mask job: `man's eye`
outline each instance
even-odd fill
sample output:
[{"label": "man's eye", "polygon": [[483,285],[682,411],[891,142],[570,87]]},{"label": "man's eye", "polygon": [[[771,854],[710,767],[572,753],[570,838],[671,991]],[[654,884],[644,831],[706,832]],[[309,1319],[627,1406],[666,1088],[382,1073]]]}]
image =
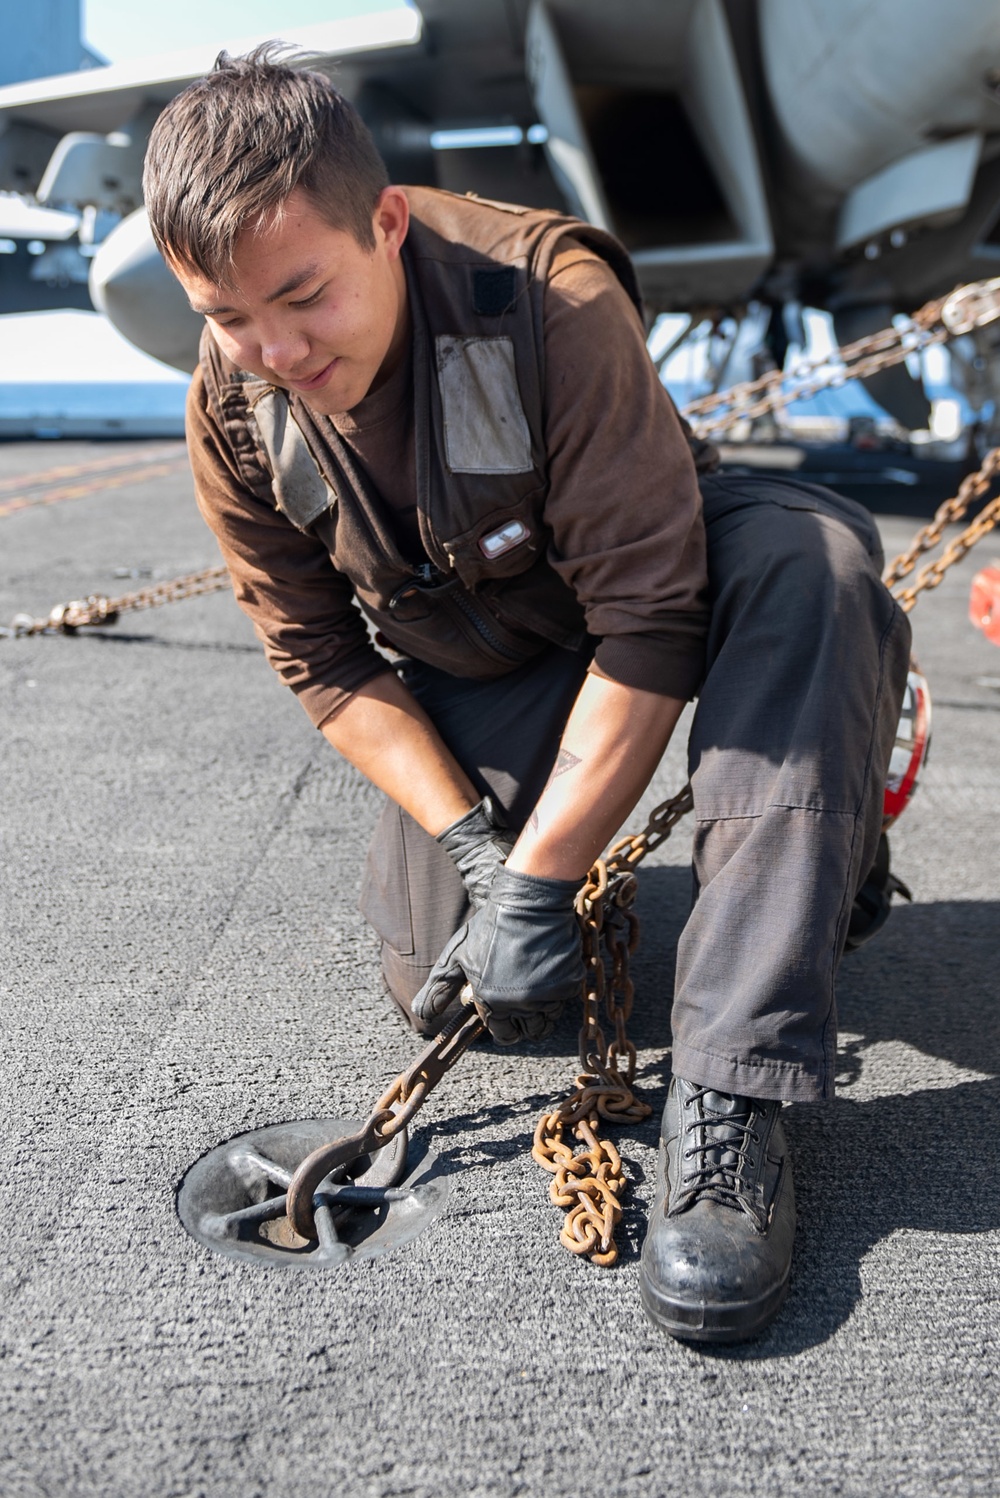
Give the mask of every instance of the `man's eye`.
[{"label": "man's eye", "polygon": [[307,298],[302,299],[291,302],[290,305],[295,308],[307,308],[317,303],[322,296],[326,288],[322,287]]}]

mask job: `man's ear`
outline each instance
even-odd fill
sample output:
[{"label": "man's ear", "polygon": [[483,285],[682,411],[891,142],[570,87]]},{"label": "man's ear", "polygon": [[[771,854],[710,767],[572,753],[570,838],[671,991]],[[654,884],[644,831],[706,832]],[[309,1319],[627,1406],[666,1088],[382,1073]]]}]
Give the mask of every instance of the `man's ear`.
[{"label": "man's ear", "polygon": [[409,221],[409,202],[402,188],[390,185],[379,195],[373,215],[373,227],[377,243],[383,243],[390,258],[397,258],[408,231]]}]

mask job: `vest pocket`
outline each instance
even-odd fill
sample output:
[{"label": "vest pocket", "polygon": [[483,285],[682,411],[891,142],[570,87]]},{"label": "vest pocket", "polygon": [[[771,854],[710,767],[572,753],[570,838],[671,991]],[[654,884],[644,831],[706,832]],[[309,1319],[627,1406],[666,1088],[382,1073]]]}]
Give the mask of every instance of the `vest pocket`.
[{"label": "vest pocket", "polygon": [[543,638],[518,639],[507,630],[492,610],[487,608],[484,601],[460,590],[442,600],[442,607],[446,608],[465,637],[481,654],[494,663],[507,669],[523,664],[541,651],[547,642]]},{"label": "vest pocket", "polygon": [[545,552],[547,536],[540,515],[547,489],[540,485],[504,509],[488,510],[472,528],[443,541],[443,546],[454,568],[466,587],[473,588],[484,582],[515,577],[531,569]]}]

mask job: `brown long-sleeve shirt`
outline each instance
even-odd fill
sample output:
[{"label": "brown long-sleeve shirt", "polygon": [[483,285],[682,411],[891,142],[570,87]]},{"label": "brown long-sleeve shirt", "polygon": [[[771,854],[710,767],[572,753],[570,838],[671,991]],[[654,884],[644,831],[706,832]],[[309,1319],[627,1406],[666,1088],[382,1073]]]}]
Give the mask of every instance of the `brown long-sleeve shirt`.
[{"label": "brown long-sleeve shirt", "polygon": [[[625,684],[681,698],[694,695],[700,680],[707,623],[705,548],[695,465],[684,429],[650,362],[636,312],[612,270],[593,253],[569,239],[553,261],[544,301],[545,382],[544,413],[549,485],[543,517],[552,535],[546,559],[579,600],[587,630],[597,641],[593,670]],[[188,433],[198,501],[230,568],[237,599],[252,620],[271,662],[319,726],[354,692],[388,666],[372,644],[348,583],[332,559],[321,522],[305,535],[247,488],[197,372],[188,401]],[[411,359],[404,358],[389,381],[348,413],[329,418],[386,506],[386,519],[404,555],[421,560],[417,524]]]}]

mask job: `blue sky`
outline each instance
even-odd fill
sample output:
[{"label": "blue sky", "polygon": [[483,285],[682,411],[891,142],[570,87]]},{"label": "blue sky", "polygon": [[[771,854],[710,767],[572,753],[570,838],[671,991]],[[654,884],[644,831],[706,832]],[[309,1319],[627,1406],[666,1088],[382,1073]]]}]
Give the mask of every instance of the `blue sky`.
[{"label": "blue sky", "polygon": [[133,0],[83,0],[83,33],[85,41],[113,63],[203,45],[222,47],[232,40],[267,31],[293,43],[295,27],[393,8],[397,0],[168,0],[167,4],[145,6]]}]

